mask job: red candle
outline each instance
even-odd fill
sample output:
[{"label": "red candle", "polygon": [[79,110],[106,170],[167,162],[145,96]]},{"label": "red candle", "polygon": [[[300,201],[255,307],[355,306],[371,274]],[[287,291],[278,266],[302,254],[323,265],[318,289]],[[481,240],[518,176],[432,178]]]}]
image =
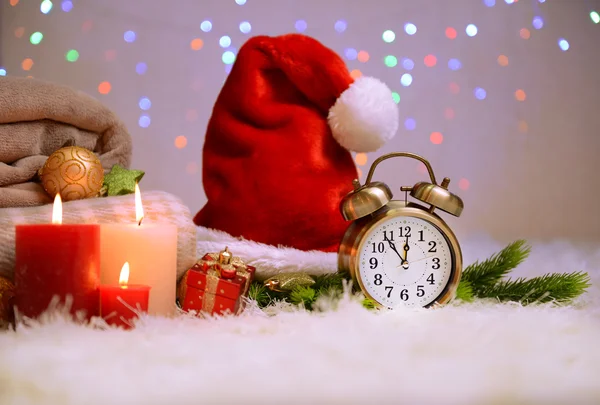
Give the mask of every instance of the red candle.
[{"label": "red candle", "polygon": [[51,224],[16,225],[15,305],[19,313],[31,318],[35,318],[45,311],[54,297],[59,299],[58,304],[70,303],[70,313],[87,320],[98,315],[98,288],[100,277],[100,226],[91,224],[62,224],[62,208],[60,195],[56,195]]},{"label": "red candle", "polygon": [[149,294],[151,287],[146,285],[128,285],[129,273],[129,264],[127,261],[122,268],[119,279],[119,285],[100,285],[100,312],[102,316],[108,324],[122,327],[128,329],[133,328],[133,321],[138,318],[138,314],[147,313],[149,301]]}]

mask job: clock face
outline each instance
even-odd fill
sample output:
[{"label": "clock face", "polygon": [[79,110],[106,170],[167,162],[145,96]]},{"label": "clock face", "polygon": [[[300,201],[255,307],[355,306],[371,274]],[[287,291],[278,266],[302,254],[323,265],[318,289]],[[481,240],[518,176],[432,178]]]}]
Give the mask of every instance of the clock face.
[{"label": "clock face", "polygon": [[453,272],[455,256],[448,241],[442,232],[428,221],[416,217],[401,216],[392,217],[378,223],[366,233],[358,258],[358,273],[365,291],[375,300],[385,307],[392,308],[400,306],[423,307],[433,302],[445,289]]}]

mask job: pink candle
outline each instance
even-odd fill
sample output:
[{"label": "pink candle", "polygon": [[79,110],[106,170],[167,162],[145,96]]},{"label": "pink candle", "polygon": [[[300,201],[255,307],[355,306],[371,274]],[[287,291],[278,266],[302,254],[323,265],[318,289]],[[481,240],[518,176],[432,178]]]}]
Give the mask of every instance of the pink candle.
[{"label": "pink candle", "polygon": [[149,285],[153,290],[149,301],[148,314],[169,317],[176,315],[177,245],[177,229],[175,225],[145,222],[140,190],[136,183],[135,194],[136,222],[131,224],[101,224],[101,284],[114,285],[118,283],[120,272],[124,262],[128,262],[132,270],[130,277],[130,283],[135,284]]}]

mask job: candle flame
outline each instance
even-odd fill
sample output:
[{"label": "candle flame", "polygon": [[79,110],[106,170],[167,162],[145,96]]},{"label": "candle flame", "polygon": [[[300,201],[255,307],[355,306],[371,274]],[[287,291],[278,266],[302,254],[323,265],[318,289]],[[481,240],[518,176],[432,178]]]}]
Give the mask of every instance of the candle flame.
[{"label": "candle flame", "polygon": [[128,262],[125,262],[121,270],[119,280],[119,284],[123,287],[127,286],[128,283],[130,270]]},{"label": "candle flame", "polygon": [[62,201],[60,196],[61,195],[57,193],[54,200],[53,210],[52,217],[52,224],[62,224]]},{"label": "candle flame", "polygon": [[139,226],[140,225],[141,225],[144,215],[143,207],[141,199],[141,193],[137,182],[136,181],[135,188],[135,200],[136,216],[136,220]]}]

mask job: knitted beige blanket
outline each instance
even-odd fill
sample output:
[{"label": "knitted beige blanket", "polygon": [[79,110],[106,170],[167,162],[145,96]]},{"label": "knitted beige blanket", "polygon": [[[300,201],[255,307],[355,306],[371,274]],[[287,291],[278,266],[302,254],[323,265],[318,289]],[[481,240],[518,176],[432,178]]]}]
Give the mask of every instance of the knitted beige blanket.
[{"label": "knitted beige blanket", "polygon": [[125,126],[115,114],[96,99],[81,92],[62,85],[19,77],[8,76],[0,78],[0,208],[30,206],[45,204],[52,201],[37,181],[37,172],[43,165],[50,154],[65,146],[78,146],[94,151],[98,156],[105,170],[110,170],[115,163],[129,169],[132,151],[132,140]]}]

